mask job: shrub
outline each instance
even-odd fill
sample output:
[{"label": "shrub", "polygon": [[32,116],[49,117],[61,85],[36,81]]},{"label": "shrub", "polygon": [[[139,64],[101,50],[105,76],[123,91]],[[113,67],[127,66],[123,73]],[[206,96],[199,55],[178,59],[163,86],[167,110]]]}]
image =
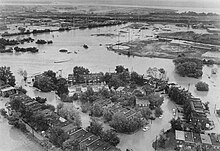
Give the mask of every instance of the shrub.
[{"label": "shrub", "polygon": [[8,116],[7,115],[7,111],[3,108],[1,109],[0,110],[0,114],[4,117]]},{"label": "shrub", "polygon": [[198,92],[199,91],[208,91],[209,89],[209,85],[207,83],[203,82],[199,81],[201,82],[198,82],[195,86]]},{"label": "shrub", "polygon": [[159,107],[158,106],[155,110],[155,117],[159,117],[163,114],[163,110]]},{"label": "shrub", "polygon": [[27,90],[22,87],[20,87],[17,89],[18,93],[21,93],[26,94],[27,92]]}]

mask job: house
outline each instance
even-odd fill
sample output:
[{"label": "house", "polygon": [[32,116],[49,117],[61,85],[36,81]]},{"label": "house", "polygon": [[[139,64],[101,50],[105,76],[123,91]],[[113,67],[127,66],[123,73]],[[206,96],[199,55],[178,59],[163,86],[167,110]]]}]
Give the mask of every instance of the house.
[{"label": "house", "polygon": [[4,97],[8,97],[16,93],[16,89],[13,87],[9,85],[3,85],[5,86],[1,86],[0,89],[0,96]]},{"label": "house", "polygon": [[94,73],[83,75],[79,75],[83,77],[85,82],[92,83],[99,83],[103,82],[103,80],[104,74],[100,72],[101,73]]},{"label": "house", "polygon": [[213,151],[220,151],[220,144],[219,139],[220,135],[213,133],[206,133],[202,134],[190,132],[182,131],[175,130],[175,134],[176,146],[179,151],[182,147],[187,146],[185,147],[190,146],[194,147],[199,145],[202,150]]},{"label": "house", "polygon": [[63,131],[69,135],[71,135],[80,128],[77,127],[77,126],[71,123],[62,127],[61,128]]},{"label": "house", "polygon": [[87,147],[91,144],[99,139],[100,138],[94,135],[93,135],[91,136],[79,143],[81,151],[82,150],[83,151],[87,151]]},{"label": "house", "polygon": [[94,142],[87,147],[87,151],[96,151],[96,149],[100,147],[106,143],[102,142],[104,141],[98,140]]}]

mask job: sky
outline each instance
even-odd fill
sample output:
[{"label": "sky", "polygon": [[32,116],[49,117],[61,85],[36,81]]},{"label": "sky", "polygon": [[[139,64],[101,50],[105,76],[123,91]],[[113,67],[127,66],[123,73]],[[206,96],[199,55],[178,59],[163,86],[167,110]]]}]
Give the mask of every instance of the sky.
[{"label": "sky", "polygon": [[179,7],[188,7],[207,8],[219,8],[220,10],[220,0],[0,0],[0,3],[14,2],[18,3],[23,2],[27,2],[32,3],[41,2],[45,3],[46,2],[54,3],[58,2],[58,3],[62,2],[79,3],[88,4],[93,4],[120,5],[129,5],[152,6],[156,6]]}]

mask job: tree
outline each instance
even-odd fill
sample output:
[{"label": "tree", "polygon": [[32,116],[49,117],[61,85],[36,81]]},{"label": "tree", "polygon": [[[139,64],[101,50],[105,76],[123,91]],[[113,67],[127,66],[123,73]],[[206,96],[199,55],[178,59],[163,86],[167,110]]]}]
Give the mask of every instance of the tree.
[{"label": "tree", "polygon": [[154,90],[153,86],[152,86],[148,84],[144,85],[142,88],[145,92],[145,93],[147,96],[153,93],[154,91]]},{"label": "tree", "polygon": [[42,98],[38,96],[39,97],[35,97],[35,100],[40,103],[43,104],[48,100],[46,98]]},{"label": "tree", "polygon": [[184,77],[185,76],[197,78],[201,77],[203,73],[202,70],[203,64],[202,60],[195,58],[177,57],[179,58],[174,59],[173,61],[175,65],[175,69],[176,71],[179,75]]},{"label": "tree", "polygon": [[53,90],[56,90],[56,86],[51,79],[52,78],[50,78],[46,76],[41,76],[43,77],[39,77],[39,79],[35,81],[33,85],[35,85],[33,86],[39,89],[44,92],[49,92]]},{"label": "tree", "polygon": [[50,133],[49,138],[50,142],[51,142],[57,147],[62,147],[63,144],[69,137],[70,136],[61,129],[56,127],[52,127],[50,130]]},{"label": "tree", "polygon": [[20,112],[12,112],[12,114],[8,117],[8,121],[9,125],[12,125],[18,128],[19,126],[19,121],[21,114]]},{"label": "tree", "polygon": [[107,131],[102,133],[101,135],[101,139],[106,142],[110,143],[111,145],[116,146],[118,143],[119,145],[120,140],[118,136],[117,137],[117,133],[115,133],[115,132],[111,130],[107,130]]},{"label": "tree", "polygon": [[66,140],[63,144],[63,150],[66,151],[79,151],[80,150],[79,141],[77,140]]},{"label": "tree", "polygon": [[27,92],[28,91],[21,86],[17,88],[18,93],[21,94],[26,94]]},{"label": "tree", "polygon": [[15,76],[13,76],[13,74],[10,69],[10,67],[2,66],[4,67],[0,67],[0,80],[1,80],[6,84],[8,84],[12,86],[15,86]]},{"label": "tree", "polygon": [[83,75],[89,74],[90,71],[88,69],[81,66],[76,66],[73,68],[73,72],[74,76]]},{"label": "tree", "polygon": [[201,82],[198,82],[195,86],[198,92],[199,91],[208,91],[209,89],[209,85],[207,83],[203,82],[199,81]]},{"label": "tree", "polygon": [[70,121],[75,125],[79,127],[81,126],[82,122],[81,123],[81,118],[78,112],[73,108],[66,108],[63,103],[61,103],[57,105],[57,113],[62,117]]},{"label": "tree", "polygon": [[90,126],[87,127],[86,130],[94,134],[95,135],[101,135],[103,130],[103,128],[102,124],[97,121],[98,120],[92,119],[91,123],[90,121]]},{"label": "tree", "polygon": [[102,116],[103,112],[103,108],[98,104],[94,104],[92,108],[91,107],[91,112],[92,116],[98,117]]},{"label": "tree", "polygon": [[152,112],[149,107],[145,107],[141,109],[141,114],[147,121],[149,119],[152,113]]},{"label": "tree", "polygon": [[106,72],[103,78],[103,79],[106,83],[107,85],[112,77],[112,75],[110,73]]},{"label": "tree", "polygon": [[55,107],[54,106],[50,104],[45,104],[47,105],[43,104],[42,105],[41,109],[44,110],[44,109],[48,109],[54,112],[55,111]]},{"label": "tree", "polygon": [[58,83],[57,82],[56,73],[51,70],[47,70],[49,71],[45,71],[43,74],[43,76],[45,76],[51,79],[54,84]]},{"label": "tree", "polygon": [[77,66],[76,65],[73,69],[73,74],[76,79],[76,82],[79,83],[84,82],[84,78],[81,76],[84,75],[89,74],[90,71],[87,69],[83,67]]},{"label": "tree", "polygon": [[108,98],[110,97],[110,92],[107,90],[109,89],[103,88],[100,90],[100,94],[101,93],[103,97]]},{"label": "tree", "polygon": [[7,115],[7,111],[3,108],[0,109],[0,114],[4,117],[8,116]]},{"label": "tree", "polygon": [[57,85],[57,90],[58,96],[61,96],[61,94],[66,94],[67,95],[69,93],[67,80],[65,78],[61,78],[57,80],[57,82],[56,87]]},{"label": "tree", "polygon": [[131,79],[130,80],[134,82],[136,84],[141,86],[144,85],[144,80],[143,76],[138,75],[138,74],[139,73],[133,72],[131,74]]},{"label": "tree", "polygon": [[120,74],[118,75],[119,79],[125,83],[128,83],[130,80],[130,73],[126,70],[125,69],[122,73],[118,73]]},{"label": "tree", "polygon": [[124,82],[120,79],[118,77],[114,77],[112,78],[111,78],[108,84],[109,89],[113,88],[112,87],[116,90],[118,87],[123,86],[124,86]]},{"label": "tree", "polygon": [[204,103],[205,110],[209,111],[209,102],[208,101]]},{"label": "tree", "polygon": [[106,122],[108,122],[112,120],[112,118],[113,114],[109,111],[111,110],[105,109],[103,112],[103,117]]},{"label": "tree", "polygon": [[175,130],[173,131],[178,130],[182,130],[182,126],[181,119],[179,118],[176,120],[173,118],[170,122],[172,130]]},{"label": "tree", "polygon": [[158,108],[155,108],[155,115],[156,117],[160,117],[163,113],[163,111],[160,107],[156,107]]},{"label": "tree", "polygon": [[126,118],[126,116],[122,113],[117,113],[113,115],[112,120],[109,124],[110,124],[110,126],[114,128],[117,132],[127,133],[129,132],[133,132],[138,129],[142,127],[143,125],[143,121],[142,121],[140,116],[136,115],[134,116],[130,119]]},{"label": "tree", "polygon": [[40,131],[44,131],[48,130],[49,126],[49,121],[45,118],[44,114],[40,113],[42,112],[38,112],[34,114],[31,116],[31,122],[30,120],[32,126],[34,127],[38,130]]},{"label": "tree", "polygon": [[126,70],[127,72],[128,70],[129,69],[125,69],[124,66],[119,65],[115,67],[117,68],[115,70],[117,74],[121,73]]},{"label": "tree", "polygon": [[12,98],[10,102],[9,102],[11,109],[16,111],[22,113],[25,111],[25,107],[21,101],[21,99],[19,98]]},{"label": "tree", "polygon": [[162,97],[158,94],[152,94],[148,96],[148,98],[150,105],[149,104],[150,109],[154,109],[159,107],[163,104],[164,98]]}]

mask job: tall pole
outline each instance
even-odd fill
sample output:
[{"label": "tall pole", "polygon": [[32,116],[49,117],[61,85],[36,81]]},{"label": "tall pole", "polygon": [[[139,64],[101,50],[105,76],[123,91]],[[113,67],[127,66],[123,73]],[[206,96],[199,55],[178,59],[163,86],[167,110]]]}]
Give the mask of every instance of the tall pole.
[{"label": "tall pole", "polygon": [[190,82],[188,85],[188,92],[190,87]]},{"label": "tall pole", "polygon": [[216,113],[216,105],[215,103],[214,114]]}]

